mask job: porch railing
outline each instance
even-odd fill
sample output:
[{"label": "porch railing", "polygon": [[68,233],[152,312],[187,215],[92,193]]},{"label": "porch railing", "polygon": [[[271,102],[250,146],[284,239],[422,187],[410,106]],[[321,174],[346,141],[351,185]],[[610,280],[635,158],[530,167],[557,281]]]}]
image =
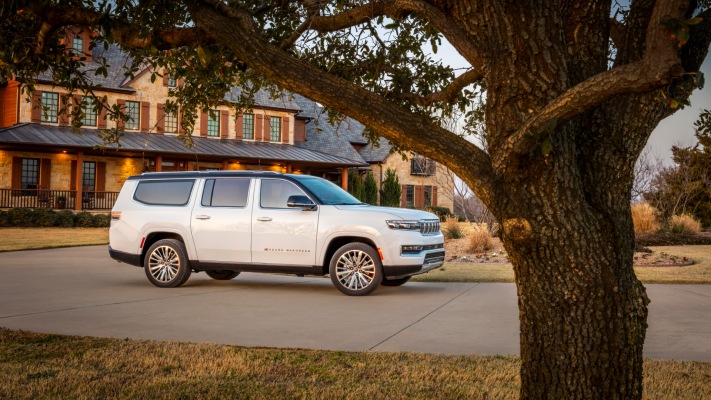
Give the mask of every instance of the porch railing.
[{"label": "porch railing", "polygon": [[38,208],[43,207],[55,209],[75,209],[75,205],[80,201],[82,210],[110,210],[116,201],[119,192],[95,191],[81,191],[77,197],[77,190],[57,190],[35,189],[0,189],[0,208]]}]

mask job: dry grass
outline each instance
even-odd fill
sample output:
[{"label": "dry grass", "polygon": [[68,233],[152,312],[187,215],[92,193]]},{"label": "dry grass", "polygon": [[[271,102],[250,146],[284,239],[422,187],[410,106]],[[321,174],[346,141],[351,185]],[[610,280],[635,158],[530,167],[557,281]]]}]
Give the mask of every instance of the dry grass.
[{"label": "dry grass", "polygon": [[688,214],[684,214],[682,215],[675,215],[670,218],[669,223],[669,227],[671,232],[681,234],[699,233],[701,230],[701,223],[692,216]]},{"label": "dry grass", "polygon": [[482,253],[489,250],[493,248],[494,246],[493,240],[490,233],[486,229],[482,227],[477,227],[471,231],[468,235],[469,251],[473,253]]},{"label": "dry grass", "polygon": [[634,229],[635,233],[648,233],[657,231],[660,227],[660,226],[656,219],[657,211],[656,209],[646,202],[633,204],[631,207]]},{"label": "dry grass", "polygon": [[[681,267],[660,267],[656,266],[640,267],[635,267],[635,272],[640,280],[644,283],[687,284],[711,284],[711,245],[695,245],[691,246],[669,246],[649,247],[656,253],[664,252],[681,257],[685,256],[695,261],[693,265]],[[426,282],[514,282],[514,273],[511,264],[462,263],[451,262],[443,267],[425,274],[413,277],[413,281]]]},{"label": "dry grass", "polygon": [[0,228],[0,236],[2,239],[0,242],[0,251],[24,250],[89,245],[108,244],[108,228]]},{"label": "dry grass", "polygon": [[447,217],[442,230],[444,235],[446,239],[458,239],[464,237],[464,230],[462,224],[458,221],[458,217]]},{"label": "dry grass", "polygon": [[[398,353],[358,353],[302,350],[254,349],[223,345],[144,341],[59,336],[13,331],[0,328],[0,398],[24,399],[47,398],[244,398],[264,399],[283,398],[343,399],[378,398],[410,399],[455,398],[490,399],[516,399],[520,386],[519,374],[520,358],[511,356],[451,356]],[[711,363],[646,360],[645,365],[645,399],[700,399],[707,395],[711,382]]]}]

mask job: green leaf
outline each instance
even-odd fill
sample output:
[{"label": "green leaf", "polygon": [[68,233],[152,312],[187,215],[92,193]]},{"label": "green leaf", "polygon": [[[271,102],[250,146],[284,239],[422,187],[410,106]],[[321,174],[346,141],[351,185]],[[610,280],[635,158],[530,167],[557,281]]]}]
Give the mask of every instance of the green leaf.
[{"label": "green leaf", "polygon": [[696,25],[703,21],[703,18],[699,17],[697,17],[684,21],[687,25]]},{"label": "green leaf", "polygon": [[704,88],[703,87],[705,82],[705,78],[703,72],[699,71],[696,76],[696,86],[700,89]]},{"label": "green leaf", "polygon": [[207,62],[204,50],[203,49],[200,45],[199,47],[198,45],[197,50],[198,57],[203,67],[205,67],[207,66]]},{"label": "green leaf", "polygon": [[541,153],[545,156],[547,157],[551,152],[553,148],[552,143],[550,138],[547,138],[542,142],[541,147]]}]

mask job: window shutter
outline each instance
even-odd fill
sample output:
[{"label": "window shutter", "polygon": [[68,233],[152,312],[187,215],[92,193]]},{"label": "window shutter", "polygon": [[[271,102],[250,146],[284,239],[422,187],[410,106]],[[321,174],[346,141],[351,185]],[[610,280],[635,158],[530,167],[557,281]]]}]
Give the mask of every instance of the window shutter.
[{"label": "window shutter", "polygon": [[415,207],[424,207],[424,186],[420,185],[416,185],[418,186],[415,186]]},{"label": "window shutter", "polygon": [[[125,100],[120,99],[116,101],[119,106],[120,108],[120,111],[125,113],[126,109],[125,102]],[[117,129],[123,129],[124,125],[124,120],[120,119],[118,120],[117,121]]]},{"label": "window shutter", "polygon": [[294,142],[305,142],[306,140],[306,124],[304,120],[300,119],[296,119],[295,121],[294,136]]},{"label": "window shutter", "polygon": [[281,136],[283,144],[284,143],[289,143],[289,118],[287,117],[282,117]]},{"label": "window shutter", "polygon": [[263,120],[263,129],[262,140],[265,141],[270,141],[271,139],[271,134],[270,130],[271,124],[271,120],[270,116],[266,115],[264,115]]},{"label": "window shutter", "polygon": [[64,93],[59,93],[58,117],[58,121],[59,125],[68,125],[68,113],[69,111],[68,106],[65,102],[65,98],[66,94]]},{"label": "window shutter", "polygon": [[95,195],[99,198],[105,198],[105,193],[106,171],[106,162],[96,162],[95,179],[95,191],[100,192]]},{"label": "window shutter", "polygon": [[169,77],[169,75],[167,69],[163,69],[163,77],[162,82],[163,86],[168,87]]},{"label": "window shutter", "polygon": [[207,136],[208,124],[208,115],[206,112],[202,112],[200,116],[200,136]]},{"label": "window shutter", "polygon": [[157,103],[157,122],[156,126],[159,133],[163,133],[165,130],[165,117],[164,104]]},{"label": "window shutter", "polygon": [[11,187],[14,189],[21,189],[22,167],[22,158],[18,157],[12,157],[12,176]]},{"label": "window shutter", "polygon": [[239,114],[236,119],[236,139],[241,140],[243,137],[243,114]]},{"label": "window shutter", "polygon": [[108,111],[105,103],[103,102],[102,101],[97,121],[97,127],[105,129],[107,126],[107,113]]},{"label": "window shutter", "polygon": [[221,138],[225,139],[228,138],[229,130],[229,111],[227,110],[221,110],[220,113],[220,134]]},{"label": "window shutter", "polygon": [[263,123],[264,116],[261,114],[255,114],[255,119],[254,140],[257,141],[262,141]]},{"label": "window shutter", "polygon": [[185,130],[183,128],[181,123],[182,123],[183,116],[182,115],[179,111],[178,114],[178,133],[181,135],[185,134]]},{"label": "window shutter", "polygon": [[406,206],[407,208],[407,185],[401,185],[401,207],[405,208]]},{"label": "window shutter", "polygon": [[92,36],[90,30],[89,32],[89,28],[85,28],[86,31],[83,34],[83,54],[84,52],[86,58],[86,62],[92,62],[92,52],[90,47],[92,40]]},{"label": "window shutter", "polygon": [[438,187],[436,186],[432,186],[432,206],[434,207],[438,207],[437,196]]},{"label": "window shutter", "polygon": [[42,91],[35,91],[33,98],[32,104],[31,121],[34,122],[41,122],[42,114],[41,100],[42,96]]},{"label": "window shutter", "polygon": [[40,160],[40,176],[39,185],[46,189],[50,189],[51,173],[51,159],[44,158]]},{"label": "window shutter", "polygon": [[72,98],[72,111],[70,115],[72,115],[77,109],[81,109],[82,101],[83,101],[83,97],[79,95],[74,95]]},{"label": "window shutter", "polygon": [[150,102],[141,102],[140,123],[140,129],[143,131],[148,131],[150,128]]},{"label": "window shutter", "polygon": [[76,190],[77,188],[76,182],[77,166],[77,160],[71,160],[70,179],[70,190]]}]

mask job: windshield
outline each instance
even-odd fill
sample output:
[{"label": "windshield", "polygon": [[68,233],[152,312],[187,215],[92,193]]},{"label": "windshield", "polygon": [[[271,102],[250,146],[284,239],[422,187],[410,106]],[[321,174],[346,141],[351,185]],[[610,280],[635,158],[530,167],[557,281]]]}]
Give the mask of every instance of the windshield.
[{"label": "windshield", "polygon": [[294,176],[297,180],[307,188],[313,195],[317,197],[320,202],[325,205],[358,205],[362,203],[357,199],[337,185],[327,180],[315,177],[305,176]]}]

